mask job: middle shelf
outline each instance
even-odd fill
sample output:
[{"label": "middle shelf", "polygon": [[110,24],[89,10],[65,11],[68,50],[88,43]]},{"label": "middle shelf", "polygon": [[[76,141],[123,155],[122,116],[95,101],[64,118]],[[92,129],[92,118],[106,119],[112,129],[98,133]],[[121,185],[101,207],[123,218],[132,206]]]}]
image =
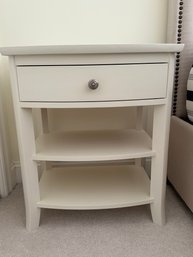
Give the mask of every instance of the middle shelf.
[{"label": "middle shelf", "polygon": [[104,161],[123,160],[136,158],[151,157],[155,155],[155,153],[152,149],[152,141],[150,137],[144,130],[129,129],[127,130],[114,130],[92,131],[77,131],[71,132],[49,133],[43,134],[38,137],[36,141],[36,152],[33,156],[33,160],[42,161],[66,161],[70,162],[99,161]]}]

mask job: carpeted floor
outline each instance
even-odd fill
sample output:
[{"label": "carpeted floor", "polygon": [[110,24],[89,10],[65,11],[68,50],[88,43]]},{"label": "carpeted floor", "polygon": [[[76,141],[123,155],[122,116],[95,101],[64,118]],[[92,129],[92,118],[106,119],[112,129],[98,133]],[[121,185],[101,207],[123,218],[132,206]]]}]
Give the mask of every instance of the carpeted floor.
[{"label": "carpeted floor", "polygon": [[149,206],[134,207],[121,209],[97,211],[66,211],[46,210],[42,213],[41,226],[37,231],[30,233],[25,230],[24,223],[24,206],[21,186],[17,186],[8,198],[4,199],[0,199],[0,257],[193,257],[193,214],[185,206],[172,189],[168,186],[167,193],[167,224],[161,227],[152,223],[150,213]]}]

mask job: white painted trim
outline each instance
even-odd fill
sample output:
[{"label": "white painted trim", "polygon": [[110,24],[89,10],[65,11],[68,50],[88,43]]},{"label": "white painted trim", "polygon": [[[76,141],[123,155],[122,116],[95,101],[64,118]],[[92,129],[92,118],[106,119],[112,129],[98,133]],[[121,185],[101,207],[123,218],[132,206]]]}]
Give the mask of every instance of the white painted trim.
[{"label": "white painted trim", "polygon": [[21,166],[19,161],[12,161],[11,166],[11,172],[15,174],[16,178],[16,183],[22,183],[21,172]]},{"label": "white painted trim", "polygon": [[0,195],[1,197],[5,197],[7,196],[9,191],[8,185],[8,181],[6,170],[6,160],[5,162],[6,154],[5,156],[6,152],[4,145],[4,134],[3,117],[2,106],[0,103]]},{"label": "white painted trim", "polygon": [[2,149],[2,145],[1,138],[0,139],[0,197],[6,197],[8,194],[8,190],[7,179],[5,169],[4,158]]},{"label": "white painted trim", "polygon": [[[5,123],[4,107],[2,103],[2,95],[0,92],[0,196],[3,197],[7,196],[9,192],[11,192],[16,183],[15,177],[11,170],[11,163],[10,156],[7,139],[9,138]],[[4,77],[4,68],[5,68],[3,64],[2,59],[0,59],[0,74],[1,84],[5,84]]]},{"label": "white painted trim", "polygon": [[[10,167],[11,173],[14,174],[15,174],[16,180],[16,184],[21,183],[22,183],[21,168],[21,166],[20,161],[12,161]],[[38,170],[41,172],[43,169],[43,167],[41,163],[39,161],[38,166]]]}]

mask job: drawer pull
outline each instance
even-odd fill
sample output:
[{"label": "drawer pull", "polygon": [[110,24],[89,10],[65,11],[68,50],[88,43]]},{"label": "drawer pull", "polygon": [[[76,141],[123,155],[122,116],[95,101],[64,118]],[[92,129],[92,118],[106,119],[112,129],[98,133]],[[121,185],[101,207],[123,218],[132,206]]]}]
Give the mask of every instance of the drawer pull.
[{"label": "drawer pull", "polygon": [[88,83],[88,87],[93,90],[97,89],[99,85],[99,83],[94,79],[90,80]]}]

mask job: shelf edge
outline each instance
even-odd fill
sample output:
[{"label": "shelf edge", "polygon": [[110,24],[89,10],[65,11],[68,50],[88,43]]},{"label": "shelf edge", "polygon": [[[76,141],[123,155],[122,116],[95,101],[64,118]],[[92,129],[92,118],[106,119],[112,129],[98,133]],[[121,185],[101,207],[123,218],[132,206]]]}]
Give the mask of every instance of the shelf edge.
[{"label": "shelf edge", "polygon": [[73,206],[61,206],[52,204],[45,204],[43,200],[38,202],[37,205],[37,207],[41,208],[54,209],[72,210],[95,210],[110,209],[123,208],[135,206],[144,205],[153,203],[154,199],[153,197],[148,197],[150,198],[146,200],[133,203],[117,204],[106,206],[103,205],[99,206],[79,206],[81,207]]}]

